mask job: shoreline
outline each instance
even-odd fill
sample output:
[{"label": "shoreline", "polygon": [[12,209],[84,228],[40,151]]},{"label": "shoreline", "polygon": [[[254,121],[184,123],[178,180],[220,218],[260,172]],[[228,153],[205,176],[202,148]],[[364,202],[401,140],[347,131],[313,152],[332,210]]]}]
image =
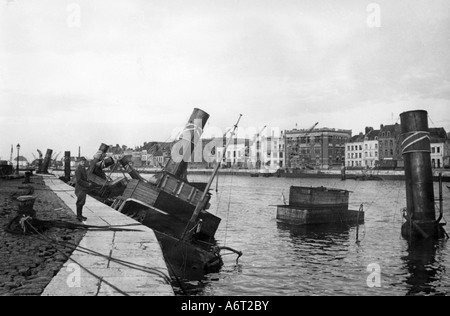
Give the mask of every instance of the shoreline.
[{"label": "shoreline", "polygon": [[[73,248],[56,246],[40,239],[35,235],[12,234],[5,231],[6,226],[16,215],[17,202],[10,196],[15,193],[21,193],[27,191],[26,187],[31,188],[36,199],[33,209],[37,212],[37,218],[43,220],[54,220],[78,223],[75,216],[70,210],[45,183],[42,177],[33,176],[30,184],[23,184],[23,178],[8,180],[0,180],[0,291],[0,296],[38,296],[42,294],[47,286],[61,269],[69,256],[74,252]],[[75,230],[52,227],[42,234],[62,242],[70,242],[76,244],[80,242],[85,234],[85,230]]]},{"label": "shoreline", "polygon": [[[219,174],[224,175],[250,176],[256,174],[260,177],[302,178],[321,178],[325,179],[330,178],[336,179],[337,178],[341,179],[342,175],[341,170],[306,170],[286,172],[285,170],[278,173],[274,172],[263,172],[252,169],[234,169],[224,168],[219,170]],[[403,170],[346,170],[346,180],[365,180],[361,177],[366,176],[380,178],[379,180],[405,181],[405,174]],[[433,170],[433,181],[438,182],[439,180],[439,174],[442,173],[442,178],[443,182],[450,182],[450,170],[446,169]],[[188,169],[188,175],[210,175],[213,171],[213,169]],[[136,171],[142,174],[157,174],[162,169],[150,168],[136,168]],[[62,174],[63,174],[65,170],[59,169],[52,170]],[[121,170],[113,173],[116,174],[122,174]],[[370,179],[365,179],[368,181],[374,181]]]},{"label": "shoreline", "polygon": [[[12,234],[6,231],[6,226],[16,215],[17,202],[11,196],[31,195],[37,199],[33,208],[36,212],[36,220],[63,221],[77,224],[74,188],[61,181],[54,175],[39,175],[31,177],[31,184],[23,184],[24,177],[10,180],[0,179],[0,296],[159,296],[175,296],[169,274],[160,246],[153,231],[125,215],[114,210],[88,196],[83,212],[88,219],[85,224],[92,227],[79,227],[72,229],[51,227],[39,235]],[[70,242],[73,246],[65,246],[60,243]],[[50,243],[45,238],[50,238],[58,243]],[[33,191],[28,190],[29,185],[33,187]],[[115,230],[108,229],[115,226]],[[128,229],[127,226],[135,226]]]}]

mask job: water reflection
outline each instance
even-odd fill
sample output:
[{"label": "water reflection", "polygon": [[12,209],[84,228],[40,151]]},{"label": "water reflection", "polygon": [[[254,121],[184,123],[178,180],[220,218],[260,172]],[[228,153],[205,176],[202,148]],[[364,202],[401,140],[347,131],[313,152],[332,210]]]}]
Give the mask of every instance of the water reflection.
[{"label": "water reflection", "polygon": [[345,225],[328,224],[314,225],[292,225],[282,222],[277,221],[277,227],[281,235],[288,234],[294,242],[299,242],[311,240],[332,242],[330,246],[334,244],[340,244],[344,241],[348,241],[350,238],[350,231],[353,226]]},{"label": "water reflection", "polygon": [[409,241],[408,243],[407,256],[401,257],[409,274],[405,282],[410,287],[406,294],[407,296],[422,295],[445,295],[446,293],[439,290],[440,286],[443,282],[442,278],[445,274],[445,267],[442,263],[442,258],[437,258],[446,247],[446,241],[441,240],[437,241],[431,239],[429,240],[419,240]]}]

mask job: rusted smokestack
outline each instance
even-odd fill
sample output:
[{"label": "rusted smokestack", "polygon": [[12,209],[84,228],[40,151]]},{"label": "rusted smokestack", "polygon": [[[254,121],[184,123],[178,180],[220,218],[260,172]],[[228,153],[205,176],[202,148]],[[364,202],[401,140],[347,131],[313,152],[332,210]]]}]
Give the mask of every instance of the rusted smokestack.
[{"label": "rusted smokestack", "polygon": [[172,150],[171,157],[165,168],[166,171],[182,179],[186,179],[187,167],[187,162],[203,162],[202,151],[200,147],[197,151],[195,145],[201,140],[201,136],[204,128],[209,118],[209,114],[199,109],[195,108],[179,140],[174,146]]},{"label": "rusted smokestack", "polygon": [[89,175],[93,173],[95,169],[101,165],[101,161],[102,161],[105,155],[109,149],[109,146],[103,143],[102,143],[97,152],[94,156],[94,159],[90,162],[89,167],[87,172],[88,174]]},{"label": "rusted smokestack", "polygon": [[441,229],[436,220],[435,213],[435,200],[433,185],[433,176],[431,162],[431,153],[430,136],[428,124],[428,112],[421,110],[405,112],[401,114],[401,128],[402,152],[405,163],[405,175],[406,185],[407,207],[406,223],[402,226],[402,235],[405,237],[420,237],[424,238],[440,236]]},{"label": "rusted smokestack", "polygon": [[53,150],[51,149],[47,149],[47,150],[42,166],[41,171],[40,173],[44,174],[48,174],[48,168],[50,164],[51,160],[51,157],[53,153]]}]

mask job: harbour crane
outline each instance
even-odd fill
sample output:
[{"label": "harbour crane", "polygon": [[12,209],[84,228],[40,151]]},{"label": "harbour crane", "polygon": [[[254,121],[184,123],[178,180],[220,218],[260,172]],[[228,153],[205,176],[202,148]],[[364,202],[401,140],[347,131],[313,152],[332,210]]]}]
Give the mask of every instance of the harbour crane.
[{"label": "harbour crane", "polygon": [[266,128],[267,126],[266,124],[257,135],[258,138]]},{"label": "harbour crane", "polygon": [[[300,163],[300,157],[298,153],[299,148],[299,144],[298,144],[294,147],[297,147],[297,154],[296,156],[294,152],[290,152],[289,157],[291,158],[295,158],[296,162],[299,163]],[[317,126],[319,123],[320,122],[316,122],[311,128],[307,130],[303,137],[308,137]],[[308,168],[313,168],[307,163],[304,162],[301,164]],[[289,147],[291,147],[290,145]],[[287,146],[286,147],[287,149]]]},{"label": "harbour crane", "polygon": [[309,130],[306,134],[305,136],[308,136],[315,128],[319,123],[320,122],[318,122],[314,124]]}]

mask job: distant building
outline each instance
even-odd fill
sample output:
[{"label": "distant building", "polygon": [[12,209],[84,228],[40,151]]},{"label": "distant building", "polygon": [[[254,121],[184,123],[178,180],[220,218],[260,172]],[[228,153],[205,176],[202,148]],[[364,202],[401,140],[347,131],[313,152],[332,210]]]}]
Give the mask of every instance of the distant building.
[{"label": "distant building", "polygon": [[153,160],[152,163],[154,167],[161,168],[165,167],[167,163],[170,158],[170,154],[166,153],[168,152],[163,152],[160,151],[156,152],[155,152],[153,156]]},{"label": "distant building", "polygon": [[436,169],[444,168],[445,164],[445,158],[448,157],[448,152],[446,153],[448,142],[448,137],[446,132],[444,128],[430,128],[431,146],[431,158],[432,168],[438,168]]},{"label": "distant building", "polygon": [[216,151],[217,157],[217,161],[222,160],[222,165],[228,167],[243,167],[246,162],[246,148],[245,144],[240,143],[236,144],[230,144],[227,149],[225,153],[225,157],[223,159],[222,158],[224,154],[225,147],[218,147]]},{"label": "distant building", "polygon": [[284,167],[285,163],[285,154],[284,135],[282,132],[278,137],[272,132],[272,136],[266,137],[261,135],[261,136],[256,135],[255,139],[251,144],[249,148],[249,160],[252,164],[249,164],[249,168],[259,169],[276,170]]},{"label": "distant building", "polygon": [[346,160],[345,167],[364,168],[372,168],[376,167],[379,161],[379,130],[375,130],[371,127],[366,127],[365,134],[361,133],[359,135],[353,136],[349,142],[345,144],[346,148],[345,154]]},{"label": "distant building", "polygon": [[378,138],[379,142],[379,157],[380,165],[383,166],[389,165],[395,166],[400,165],[403,161],[401,146],[400,141],[401,127],[398,123],[394,125],[381,125],[379,134]]},{"label": "distant building", "polygon": [[345,144],[346,146],[345,154],[346,158],[345,161],[346,167],[355,168],[359,167],[363,167],[363,156],[364,150],[363,152],[364,144],[364,138],[365,136],[361,133],[358,135],[356,135],[351,138],[350,141]]},{"label": "distant building", "polygon": [[296,129],[285,131],[285,160],[287,168],[300,168],[302,169],[306,167],[321,168],[327,169],[333,166],[341,166],[345,161],[345,144],[352,138],[352,131],[330,128],[321,128],[310,130],[298,130]]},{"label": "distant building", "polygon": [[366,134],[364,139],[364,143],[363,166],[367,168],[373,168],[377,166],[379,161],[379,136],[380,130],[375,130],[371,128],[366,128]]}]

